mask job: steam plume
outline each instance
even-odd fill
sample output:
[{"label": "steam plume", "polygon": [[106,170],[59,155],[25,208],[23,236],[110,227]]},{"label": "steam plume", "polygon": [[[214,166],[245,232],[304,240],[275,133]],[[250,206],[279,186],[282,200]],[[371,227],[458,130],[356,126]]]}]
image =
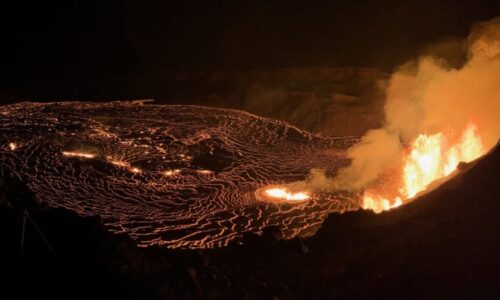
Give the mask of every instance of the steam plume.
[{"label": "steam plume", "polygon": [[386,91],[387,97],[385,107],[385,123],[383,128],[369,131],[360,142],[348,150],[348,155],[352,162],[350,166],[341,170],[335,178],[329,180],[319,170],[314,170],[307,181],[309,188],[325,190],[359,190],[374,182],[384,172],[401,162],[403,147],[422,133],[433,134],[443,130],[453,130],[458,132],[464,129],[468,122],[473,121],[478,127],[485,149],[488,150],[496,144],[500,136],[500,18],[496,18],[491,21],[480,23],[473,27],[469,36],[463,43],[466,60],[459,68],[451,67],[445,58],[432,55],[425,55],[401,67],[392,75]]}]

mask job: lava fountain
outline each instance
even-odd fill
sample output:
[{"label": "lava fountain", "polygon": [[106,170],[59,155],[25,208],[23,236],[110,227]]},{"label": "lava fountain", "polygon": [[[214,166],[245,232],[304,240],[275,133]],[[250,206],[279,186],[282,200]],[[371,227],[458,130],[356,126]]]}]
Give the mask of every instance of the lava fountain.
[{"label": "lava fountain", "polygon": [[392,75],[386,87],[386,101],[384,107],[384,125],[380,128],[368,131],[358,144],[348,150],[348,155],[352,162],[349,168],[341,171],[335,180],[335,186],[350,191],[360,191],[364,194],[361,204],[364,208],[372,209],[378,212],[398,206],[431,189],[431,182],[451,177],[461,162],[469,162],[478,158],[494,147],[500,137],[500,123],[498,119],[500,112],[500,86],[498,82],[500,75],[500,17],[474,25],[469,35],[457,51],[463,51],[464,59],[460,66],[452,66],[447,58],[435,53],[429,53],[412,60],[401,66]]},{"label": "lava fountain", "polygon": [[421,134],[414,140],[406,151],[401,164],[401,169],[396,172],[400,178],[392,181],[397,183],[395,188],[379,185],[368,189],[363,193],[362,207],[366,209],[370,209],[378,213],[401,205],[421,192],[426,190],[432,182],[439,179],[450,175],[456,170],[460,162],[469,162],[474,160],[483,155],[485,152],[477,126],[473,123],[469,123],[463,131],[457,141],[456,136],[452,130],[447,130],[434,134]]}]

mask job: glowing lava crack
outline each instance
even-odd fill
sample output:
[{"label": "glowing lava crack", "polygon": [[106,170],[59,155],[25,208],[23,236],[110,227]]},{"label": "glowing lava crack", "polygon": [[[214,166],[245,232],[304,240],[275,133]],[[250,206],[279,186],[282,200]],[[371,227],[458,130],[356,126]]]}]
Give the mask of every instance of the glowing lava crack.
[{"label": "glowing lava crack", "polygon": [[326,215],[332,212],[341,212],[360,208],[357,200],[347,194],[313,195],[303,191],[293,191],[280,188],[282,184],[304,179],[312,167],[321,167],[332,174],[349,163],[343,152],[358,140],[354,138],[322,138],[302,131],[283,122],[259,117],[239,111],[190,106],[162,106],[136,101],[100,104],[90,103],[24,103],[0,107],[0,175],[17,178],[33,192],[36,201],[54,207],[66,208],[84,216],[99,216],[106,227],[112,232],[128,234],[141,247],[156,245],[172,248],[203,248],[223,246],[249,232],[260,233],[266,226],[278,226],[285,238],[309,234],[319,227]]}]

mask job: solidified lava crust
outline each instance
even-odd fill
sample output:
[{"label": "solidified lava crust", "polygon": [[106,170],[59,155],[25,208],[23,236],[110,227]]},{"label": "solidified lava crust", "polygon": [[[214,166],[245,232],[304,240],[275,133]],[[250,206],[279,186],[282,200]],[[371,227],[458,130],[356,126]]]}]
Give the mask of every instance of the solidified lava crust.
[{"label": "solidified lava crust", "polygon": [[36,201],[52,207],[63,207],[84,216],[98,216],[110,232],[127,234],[141,247],[156,245],[171,248],[208,248],[225,246],[248,232],[260,234],[265,227],[272,226],[279,228],[284,238],[307,235],[316,230],[328,214],[358,209],[359,205],[350,194],[313,194],[310,200],[295,204],[277,204],[256,199],[255,191],[269,185],[277,185],[305,179],[311,168],[320,167],[332,174],[348,163],[344,150],[357,141],[355,137],[323,138],[300,130],[281,121],[263,118],[241,111],[194,106],[170,105],[155,105],[142,101],[129,102],[93,103],[75,102],[42,104],[38,103],[22,103],[0,107],[0,175],[19,179],[34,193]]}]

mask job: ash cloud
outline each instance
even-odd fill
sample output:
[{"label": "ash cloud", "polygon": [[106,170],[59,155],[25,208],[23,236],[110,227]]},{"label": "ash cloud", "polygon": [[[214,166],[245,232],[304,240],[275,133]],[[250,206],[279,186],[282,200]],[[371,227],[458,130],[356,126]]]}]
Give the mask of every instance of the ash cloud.
[{"label": "ash cloud", "polygon": [[348,156],[352,161],[350,166],[339,171],[335,178],[327,178],[321,171],[313,170],[306,182],[309,187],[316,190],[359,190],[376,181],[384,172],[401,162],[403,148],[421,133],[434,134],[444,129],[461,132],[470,121],[477,124],[485,149],[489,150],[496,144],[500,136],[500,17],[492,20],[474,25],[467,39],[461,41],[453,40],[428,48],[430,52],[400,67],[391,77],[386,90],[385,117],[384,126],[379,129],[371,130],[365,134],[361,141],[348,150]]}]

